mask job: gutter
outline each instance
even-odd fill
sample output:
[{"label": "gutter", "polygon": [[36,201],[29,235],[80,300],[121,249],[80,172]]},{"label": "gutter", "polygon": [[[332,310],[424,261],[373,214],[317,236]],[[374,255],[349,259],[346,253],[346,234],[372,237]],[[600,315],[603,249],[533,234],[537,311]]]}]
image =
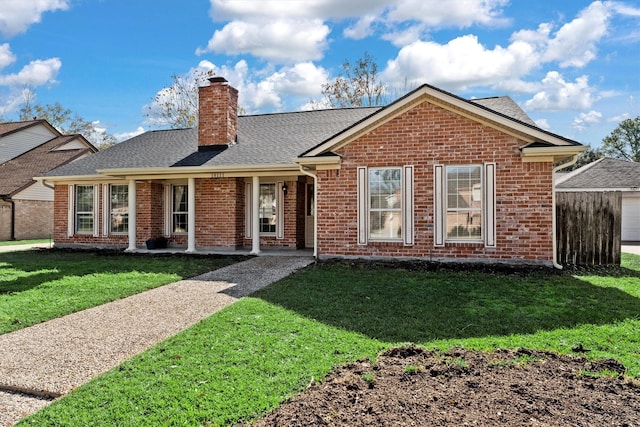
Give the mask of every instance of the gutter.
[{"label": "gutter", "polygon": [[313,255],[314,259],[318,260],[318,234],[317,223],[318,219],[317,214],[317,206],[318,200],[317,193],[318,189],[317,182],[317,175],[309,170],[305,169],[304,165],[299,164],[299,168],[300,172],[304,174],[313,178],[314,180],[314,250]]},{"label": "gutter", "polygon": [[555,181],[557,172],[567,167],[571,166],[575,164],[578,158],[578,154],[574,154],[569,162],[564,163],[557,166],[553,168],[552,173],[552,224],[553,246],[553,258],[552,262],[554,267],[557,269],[562,270],[563,266],[557,263],[557,250],[558,252],[557,243],[557,227],[556,196]]}]

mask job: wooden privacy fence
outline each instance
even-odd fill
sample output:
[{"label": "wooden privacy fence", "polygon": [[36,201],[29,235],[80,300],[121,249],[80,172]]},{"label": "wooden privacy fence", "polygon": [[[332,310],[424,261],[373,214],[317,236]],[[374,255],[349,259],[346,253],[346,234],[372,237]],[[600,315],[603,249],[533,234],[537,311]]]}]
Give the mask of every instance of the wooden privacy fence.
[{"label": "wooden privacy fence", "polygon": [[557,263],[565,265],[620,265],[621,257],[621,215],[622,197],[621,192],[556,192],[557,244]]}]

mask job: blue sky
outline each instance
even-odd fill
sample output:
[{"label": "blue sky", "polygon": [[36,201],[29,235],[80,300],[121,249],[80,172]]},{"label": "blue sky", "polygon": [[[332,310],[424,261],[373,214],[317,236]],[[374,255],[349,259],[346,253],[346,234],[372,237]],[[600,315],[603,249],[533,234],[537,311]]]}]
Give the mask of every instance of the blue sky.
[{"label": "blue sky", "polygon": [[29,90],[40,104],[60,103],[120,139],[158,127],[144,115],[156,94],[171,83],[171,75],[191,76],[198,69],[226,77],[240,92],[240,104],[247,113],[264,113],[308,109],[310,100],[321,100],[321,85],[337,77],[346,58],[353,62],[367,52],[374,57],[392,98],[402,95],[405,88],[428,83],[467,98],[509,95],[543,128],[596,147],[623,119],[640,115],[640,1],[408,0],[49,0],[0,0],[0,117],[15,121],[25,90]]}]

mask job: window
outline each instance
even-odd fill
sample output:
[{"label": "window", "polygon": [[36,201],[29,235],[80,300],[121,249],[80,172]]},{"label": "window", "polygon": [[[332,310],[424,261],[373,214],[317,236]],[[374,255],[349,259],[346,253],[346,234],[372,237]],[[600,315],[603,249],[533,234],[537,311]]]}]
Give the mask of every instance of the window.
[{"label": "window", "polygon": [[74,188],[76,189],[75,196],[76,203],[75,208],[75,231],[78,233],[94,233],[94,185],[78,185]]},{"label": "window", "polygon": [[357,167],[358,223],[358,244],[363,245],[370,241],[383,241],[400,242],[406,245],[414,245],[413,179],[414,166],[375,168]]},{"label": "window", "polygon": [[369,189],[369,238],[375,240],[402,239],[402,168],[373,168],[368,171]]},{"label": "window", "polygon": [[188,185],[172,185],[172,232],[177,233],[186,233],[188,230],[188,208],[187,193]]},{"label": "window", "polygon": [[259,207],[259,215],[260,233],[271,234],[276,234],[277,214],[277,207],[276,186],[273,182],[269,184],[260,184],[259,195],[260,204]]},{"label": "window", "polygon": [[451,166],[446,168],[446,187],[447,191],[446,222],[446,232],[447,240],[483,240],[483,221],[482,190],[482,168],[479,164],[469,166]]},{"label": "window", "polygon": [[496,235],[495,218],[496,214],[495,189],[496,163],[486,163],[482,165],[454,165],[450,166],[434,165],[434,246],[444,246],[446,242],[474,242],[483,243],[487,247],[496,247]]},{"label": "window", "polygon": [[128,233],[128,185],[110,185],[110,195],[109,218],[110,227],[109,232],[112,233]]}]

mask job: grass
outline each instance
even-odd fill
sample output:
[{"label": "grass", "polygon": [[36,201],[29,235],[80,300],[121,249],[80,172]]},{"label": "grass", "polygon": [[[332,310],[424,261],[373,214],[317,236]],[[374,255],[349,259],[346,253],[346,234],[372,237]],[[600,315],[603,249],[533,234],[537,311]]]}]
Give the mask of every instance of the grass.
[{"label": "grass", "polygon": [[144,291],[159,286],[199,274],[235,262],[230,258],[204,258],[189,256],[138,256],[127,254],[100,254],[84,252],[68,252],[53,250],[0,253],[0,334],[9,332]]},{"label": "grass", "polygon": [[4,241],[0,241],[0,246],[6,246],[23,245],[27,244],[46,243],[50,243],[52,239],[33,239],[31,240],[24,240]]},{"label": "grass", "polygon": [[24,421],[20,425],[56,426],[109,425],[151,426],[162,425],[194,425],[213,426],[230,425],[259,417],[304,388],[313,380],[321,379],[335,366],[365,358],[373,359],[380,351],[401,344],[414,343],[433,349],[460,347],[485,350],[522,347],[568,353],[578,346],[589,350],[587,358],[615,358],[625,364],[629,377],[640,377],[640,256],[623,254],[623,268],[568,272],[519,274],[441,271],[423,272],[385,268],[356,268],[345,265],[322,265],[309,268],[236,303],[91,382]]}]

